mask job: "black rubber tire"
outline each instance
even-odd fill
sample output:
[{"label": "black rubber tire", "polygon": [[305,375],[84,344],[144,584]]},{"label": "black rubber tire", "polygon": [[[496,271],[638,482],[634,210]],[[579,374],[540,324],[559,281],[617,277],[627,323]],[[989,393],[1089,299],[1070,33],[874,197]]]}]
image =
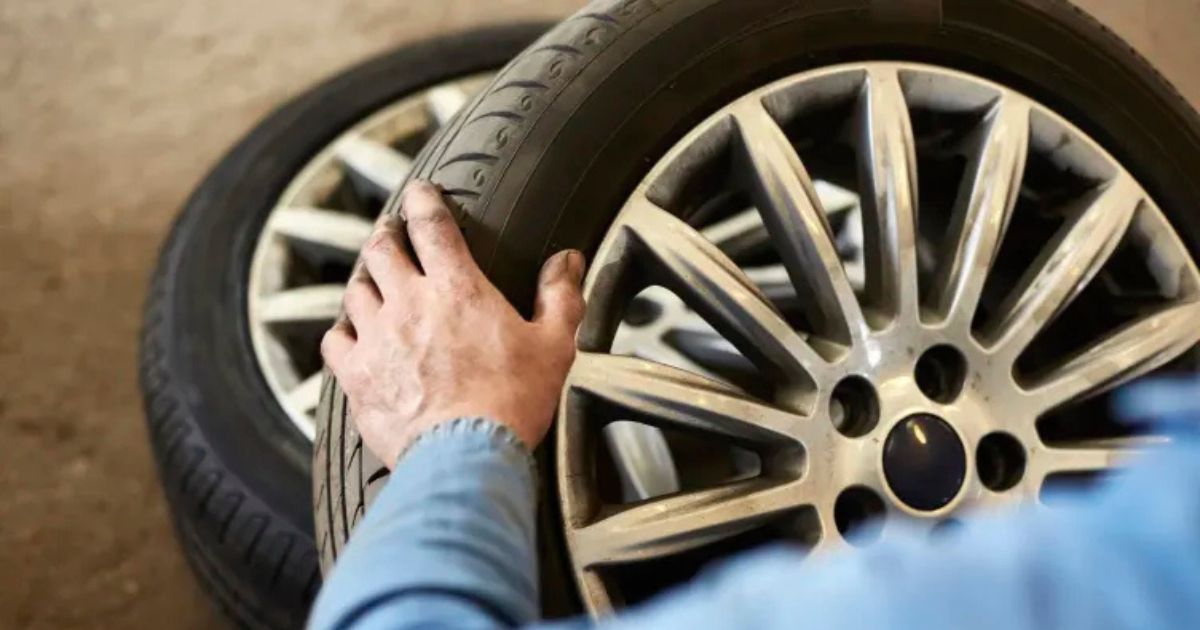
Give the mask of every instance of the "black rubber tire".
[{"label": "black rubber tire", "polygon": [[[666,149],[714,110],[758,86],[809,68],[865,59],[918,61],[961,69],[1019,90],[1068,118],[1102,144],[1139,179],[1161,206],[1193,252],[1197,252],[1200,215],[1200,118],[1168,83],[1130,47],[1083,11],[1061,0],[598,0],[553,29],[515,59],[445,132],[425,149],[413,175],[438,182],[461,210],[460,220],[474,254],[487,274],[519,308],[529,309],[540,263],[557,249],[573,247],[592,253],[627,196]],[[362,448],[335,383],[328,382],[318,420],[316,515],[323,567],[328,568],[387,474]],[[546,476],[542,543],[551,553],[561,549],[552,478]],[[571,577],[543,566],[543,585],[570,585]],[[561,552],[549,554],[562,566]],[[395,198],[386,211],[397,212]]]},{"label": "black rubber tire", "polygon": [[260,374],[249,337],[245,306],[249,263],[262,226],[285,186],[316,153],[327,146],[339,133],[383,107],[426,87],[475,73],[496,70],[547,28],[547,24],[520,24],[444,36],[387,53],[340,74],[279,108],[226,154],[188,200],[165,245],[151,282],[141,339],[140,376],[150,436],[162,483],[185,554],[206,590],[237,625],[249,628],[301,628],[320,582],[312,519],[311,442],[290,422]]}]

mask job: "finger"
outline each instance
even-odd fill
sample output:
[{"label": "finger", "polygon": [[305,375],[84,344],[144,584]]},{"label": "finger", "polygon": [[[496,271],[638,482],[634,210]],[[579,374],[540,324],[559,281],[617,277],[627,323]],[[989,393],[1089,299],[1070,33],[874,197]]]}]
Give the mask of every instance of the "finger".
[{"label": "finger", "polygon": [[362,253],[363,264],[377,287],[382,298],[386,300],[394,299],[403,295],[405,285],[420,275],[408,251],[406,232],[397,217],[386,217],[379,224],[364,246]]},{"label": "finger", "polygon": [[354,348],[355,338],[350,323],[344,319],[340,319],[325,333],[321,343],[321,354],[325,363],[340,381],[349,353]]},{"label": "finger", "polygon": [[409,238],[425,274],[431,276],[442,276],[478,269],[470,253],[464,238],[456,222],[437,187],[426,181],[414,181],[405,189],[401,211],[406,219]]},{"label": "finger", "polygon": [[566,250],[556,254],[545,263],[539,277],[539,284],[535,307],[534,322],[559,334],[573,337],[583,317],[584,305],[581,288],[585,264],[583,254],[576,250]]},{"label": "finger", "polygon": [[373,280],[364,273],[359,273],[354,276],[348,285],[343,298],[343,307],[347,317],[356,329],[360,329],[374,318],[382,306],[382,298]]}]

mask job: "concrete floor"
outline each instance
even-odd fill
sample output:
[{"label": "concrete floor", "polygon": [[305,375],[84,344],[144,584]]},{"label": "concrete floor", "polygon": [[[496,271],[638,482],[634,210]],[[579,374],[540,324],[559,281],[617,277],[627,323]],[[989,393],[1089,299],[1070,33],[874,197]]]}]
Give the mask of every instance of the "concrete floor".
[{"label": "concrete floor", "polygon": [[[135,378],[135,342],[145,281],[168,225],[192,186],[235,139],[281,101],[340,68],[388,47],[440,31],[519,17],[554,17],[580,4],[577,0],[516,0],[412,2],[361,0],[357,2],[201,0],[45,0],[0,3],[0,296],[0,429],[0,628],[93,627],[219,628],[220,622],[192,580],[172,538],[146,446]],[[1083,2],[1157,64],[1194,103],[1200,103],[1200,46],[1194,36],[1200,17],[1199,0],[1092,0]]]}]

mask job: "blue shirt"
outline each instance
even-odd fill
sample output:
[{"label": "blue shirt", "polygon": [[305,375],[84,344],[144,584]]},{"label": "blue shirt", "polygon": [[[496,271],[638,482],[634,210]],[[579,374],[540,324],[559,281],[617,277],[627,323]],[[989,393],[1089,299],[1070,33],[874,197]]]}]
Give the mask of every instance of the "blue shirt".
[{"label": "blue shirt", "polygon": [[[961,527],[937,537],[917,533],[884,540],[869,547],[807,560],[785,547],[767,549],[733,561],[656,600],[600,621],[577,619],[543,624],[544,628],[683,629],[711,628],[920,629],[939,630],[1121,628],[1155,629],[1200,627],[1200,422],[1200,381],[1149,383],[1125,390],[1116,400],[1123,415],[1153,416],[1173,438],[1092,492],[1064,497],[1066,504],[1051,510],[1024,507],[967,520]],[[413,444],[356,530],[319,596],[309,625],[315,629],[492,628],[539,626],[535,548],[535,478],[529,454],[505,427],[478,418],[456,420],[427,432]]]}]

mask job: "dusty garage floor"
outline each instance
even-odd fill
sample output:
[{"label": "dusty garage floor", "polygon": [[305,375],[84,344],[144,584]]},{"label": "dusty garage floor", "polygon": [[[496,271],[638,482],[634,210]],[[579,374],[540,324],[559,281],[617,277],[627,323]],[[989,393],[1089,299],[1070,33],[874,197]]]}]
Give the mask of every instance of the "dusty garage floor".
[{"label": "dusty garage floor", "polygon": [[[135,380],[135,341],[144,284],[162,235],[188,191],[227,146],[277,103],[331,72],[376,51],[441,30],[519,17],[555,17],[580,3],[575,0],[442,0],[433,3],[375,0],[354,2],[201,0],[18,1],[0,3],[0,296],[0,557],[0,627],[219,627],[220,622],[194,585],[171,536],[145,443]],[[1200,103],[1200,45],[1193,35],[1200,24],[1200,0],[1094,0],[1082,2],[1153,60],[1193,103]]]}]

